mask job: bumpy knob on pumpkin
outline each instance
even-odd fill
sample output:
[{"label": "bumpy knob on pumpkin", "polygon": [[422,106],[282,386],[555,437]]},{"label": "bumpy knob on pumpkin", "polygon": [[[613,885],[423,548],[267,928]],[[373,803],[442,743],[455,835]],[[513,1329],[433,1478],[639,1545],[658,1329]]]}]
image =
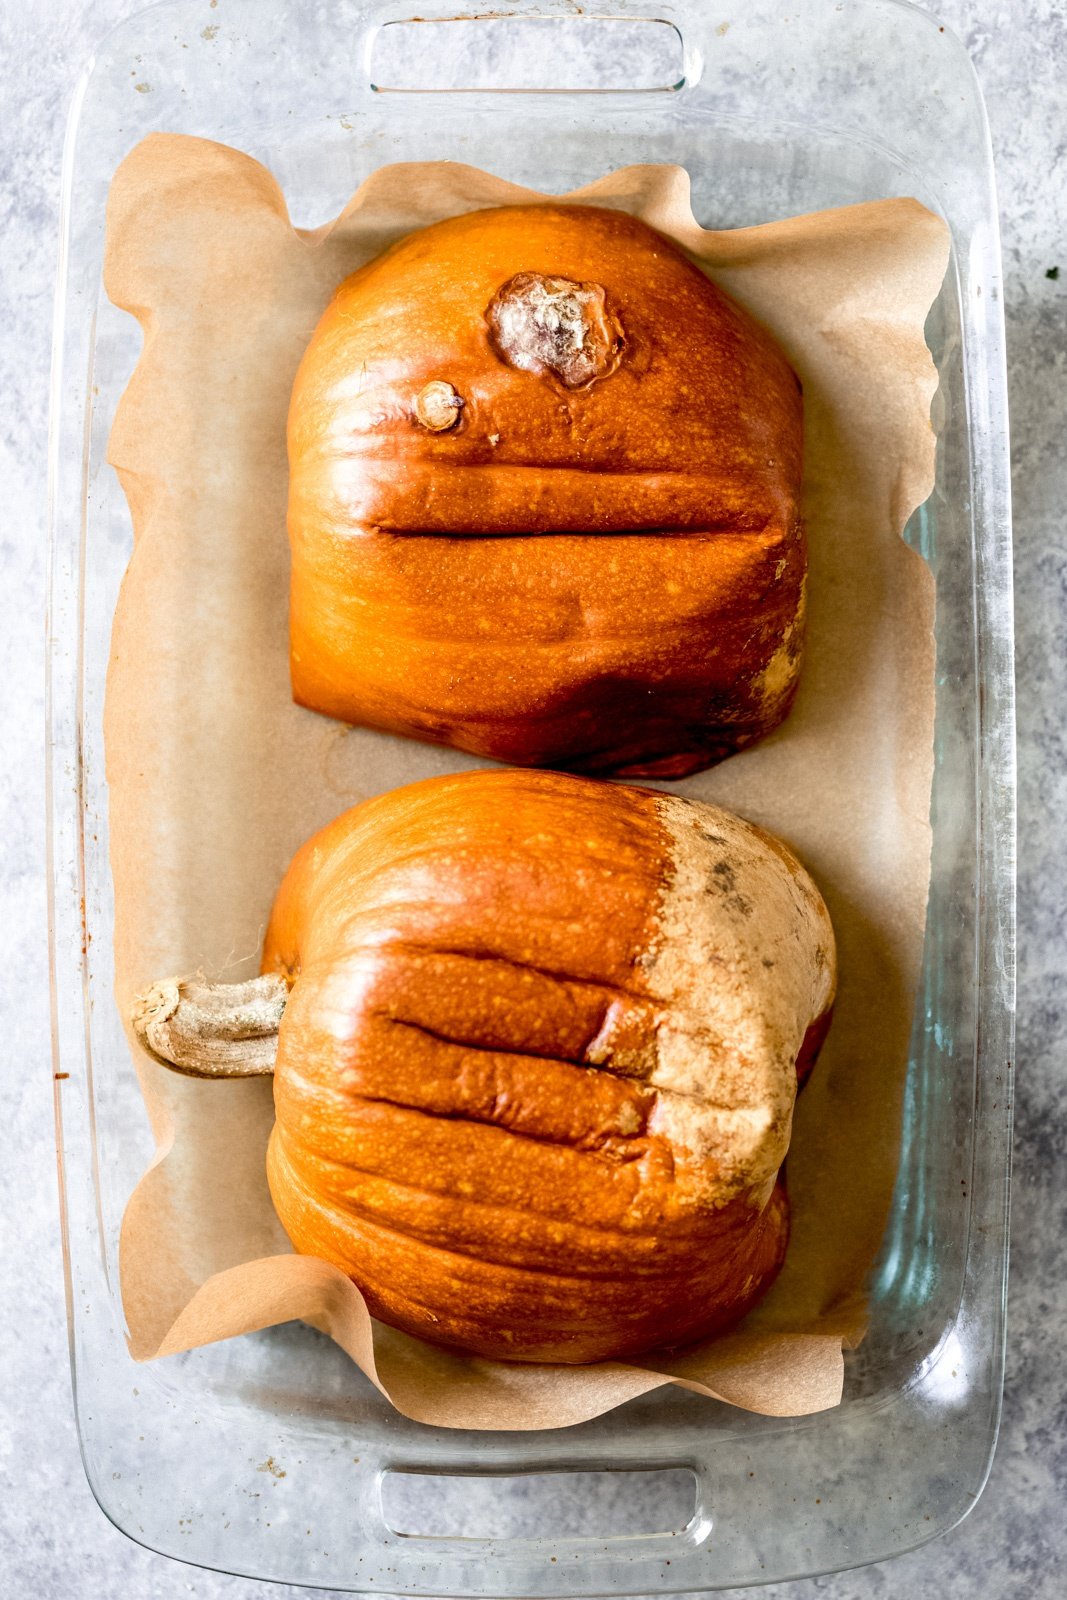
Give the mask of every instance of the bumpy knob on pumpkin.
[{"label": "bumpy knob on pumpkin", "polygon": [[551,372],[569,389],[582,387],[613,372],[620,361],[624,341],[621,326],[608,312],[603,286],[527,272],[516,275],[499,289],[485,314],[497,353],[512,367],[536,373]]},{"label": "bumpy knob on pumpkin", "polygon": [[463,401],[451,384],[440,380],[433,380],[420,391],[415,402],[415,413],[419,423],[432,432],[440,432],[452,428],[460,418]]}]

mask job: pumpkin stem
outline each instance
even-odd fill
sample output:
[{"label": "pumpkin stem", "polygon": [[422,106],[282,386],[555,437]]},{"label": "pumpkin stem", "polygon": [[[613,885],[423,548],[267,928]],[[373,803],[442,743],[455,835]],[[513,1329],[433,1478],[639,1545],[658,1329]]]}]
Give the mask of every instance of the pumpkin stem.
[{"label": "pumpkin stem", "polygon": [[268,974],[236,984],[210,983],[197,979],[157,981],[134,999],[130,1017],[141,1045],[160,1063],[183,1074],[201,1078],[233,1078],[272,1074],[274,1069],[279,1027],[289,993],[285,979],[277,974]]}]

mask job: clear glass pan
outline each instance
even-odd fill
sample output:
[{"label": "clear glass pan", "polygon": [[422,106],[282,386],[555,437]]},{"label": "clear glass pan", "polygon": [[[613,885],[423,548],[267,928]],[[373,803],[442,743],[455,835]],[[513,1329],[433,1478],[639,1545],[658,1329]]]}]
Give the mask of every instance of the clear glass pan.
[{"label": "clear glass pan", "polygon": [[[822,1572],[902,1552],[953,1525],[980,1494],[994,1448],[1002,1383],[1013,1002],[1014,780],[1010,526],[999,246],[988,134],[979,90],[963,47],[926,14],[897,0],[810,0],[789,10],[751,0],[727,21],[700,0],[606,0],[607,17],[582,16],[568,1],[509,5],[507,25],[454,21],[454,4],[361,4],[354,0],[169,0],[125,22],[103,45],[78,86],[67,143],[53,379],[49,749],[56,1100],[76,1405],[87,1474],[104,1511],[134,1539],[188,1561],[250,1575],[358,1592],[501,1597],[698,1591]],[[277,174],[299,225],[327,220],[371,170],[388,161],[453,157],[542,189],[565,191],[627,161],[678,161],[690,171],[698,220],[722,228],[880,196],[913,195],[945,216],[953,233],[953,264],[927,330],[941,376],[937,489],[907,531],[937,575],[939,657],[933,872],[923,981],[915,1017],[897,1195],[871,1286],[873,1331],[847,1362],[845,1401],[836,1411],[789,1421],[759,1418],[668,1388],[584,1426],[556,1433],[464,1435],[401,1419],[329,1341],[295,1324],[144,1367],[129,1360],[117,1288],[117,1235],[124,1202],[152,1151],[113,996],[102,707],[112,608],[131,543],[126,505],[104,457],[112,413],[138,354],[139,331],[101,292],[106,186],[125,151],[153,129],[208,135],[250,151]]]}]

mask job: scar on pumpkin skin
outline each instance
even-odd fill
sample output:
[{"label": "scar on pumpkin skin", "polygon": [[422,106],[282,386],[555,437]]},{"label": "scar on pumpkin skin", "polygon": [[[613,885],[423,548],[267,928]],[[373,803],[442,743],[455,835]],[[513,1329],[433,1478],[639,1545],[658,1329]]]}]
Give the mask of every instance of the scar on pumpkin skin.
[{"label": "scar on pumpkin skin", "polygon": [[290,992],[284,977],[271,973],[239,983],[209,983],[199,979],[157,981],[134,999],[130,1018],[141,1046],[160,1064],[185,1075],[199,1078],[224,1079],[273,1074],[277,1051],[279,1026]]},{"label": "scar on pumpkin skin", "polygon": [[585,387],[598,379],[611,376],[620,363],[625,342],[620,322],[608,309],[603,286],[523,271],[505,282],[496,293],[485,314],[496,353],[507,365],[537,374],[551,372],[569,389]]}]

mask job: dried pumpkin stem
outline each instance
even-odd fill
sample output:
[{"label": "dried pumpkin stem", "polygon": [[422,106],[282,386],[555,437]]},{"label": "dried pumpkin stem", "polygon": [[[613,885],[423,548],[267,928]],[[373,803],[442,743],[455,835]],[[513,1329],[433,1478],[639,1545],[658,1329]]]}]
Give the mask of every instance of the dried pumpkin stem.
[{"label": "dried pumpkin stem", "polygon": [[198,979],[157,981],[135,998],[130,1016],[137,1036],[144,1048],[161,1064],[188,1076],[223,1079],[272,1074],[274,1069],[280,1023],[289,993],[285,979],[272,973],[239,983],[209,983]]},{"label": "dried pumpkin stem", "polygon": [[451,384],[441,380],[433,380],[424,386],[416,398],[415,413],[420,424],[432,432],[442,432],[451,429],[457,422],[465,402]]}]

